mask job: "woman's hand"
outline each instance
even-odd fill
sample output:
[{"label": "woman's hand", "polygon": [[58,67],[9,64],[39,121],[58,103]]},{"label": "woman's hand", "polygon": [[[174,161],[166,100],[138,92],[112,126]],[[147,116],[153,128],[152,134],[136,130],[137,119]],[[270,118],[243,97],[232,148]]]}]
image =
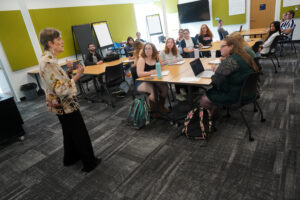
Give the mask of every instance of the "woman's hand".
[{"label": "woman's hand", "polygon": [[178,62],[176,58],[175,60],[174,58],[173,63],[177,63]]},{"label": "woman's hand", "polygon": [[156,70],[152,70],[148,72],[150,72],[150,75],[152,75],[156,74]]},{"label": "woman's hand", "polygon": [[212,66],[211,67],[213,72],[215,72],[218,67],[218,64],[212,64]]},{"label": "woman's hand", "polygon": [[168,61],[166,60],[162,62],[163,65],[167,65],[168,63]]},{"label": "woman's hand", "polygon": [[68,72],[72,72],[73,70],[73,64],[70,60],[66,60],[67,65],[68,69]]},{"label": "woman's hand", "polygon": [[95,64],[99,65],[103,63],[103,61],[101,60],[99,61]]}]

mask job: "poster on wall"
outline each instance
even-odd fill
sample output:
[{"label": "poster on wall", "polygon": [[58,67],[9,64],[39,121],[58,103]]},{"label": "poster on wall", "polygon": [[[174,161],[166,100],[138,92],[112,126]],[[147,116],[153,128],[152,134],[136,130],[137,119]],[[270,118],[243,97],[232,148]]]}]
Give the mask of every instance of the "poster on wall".
[{"label": "poster on wall", "polygon": [[300,0],[283,0],[283,7],[287,7],[291,6],[300,5]]},{"label": "poster on wall", "polygon": [[245,0],[231,0],[227,1],[229,2],[229,16],[243,14],[245,13]]},{"label": "poster on wall", "polygon": [[150,15],[146,16],[147,25],[148,29],[150,35],[154,35],[161,34],[163,33],[160,19],[160,15],[158,14],[154,14],[156,15]]}]

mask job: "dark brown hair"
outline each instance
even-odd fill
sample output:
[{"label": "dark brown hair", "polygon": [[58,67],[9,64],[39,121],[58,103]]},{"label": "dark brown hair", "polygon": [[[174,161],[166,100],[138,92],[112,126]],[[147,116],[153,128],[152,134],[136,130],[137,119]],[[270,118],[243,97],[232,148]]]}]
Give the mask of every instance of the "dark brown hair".
[{"label": "dark brown hair", "polygon": [[244,48],[243,44],[234,37],[230,35],[229,35],[223,40],[225,40],[228,46],[233,46],[232,50],[231,50],[230,54],[236,54],[242,57],[247,64],[251,67],[252,67],[255,72],[259,71],[258,70],[258,68],[253,58],[248,54]]},{"label": "dark brown hair", "polygon": [[141,55],[143,58],[146,58],[145,49],[146,46],[149,45],[152,47],[152,57],[151,55],[152,59],[157,59],[158,57],[158,52],[154,44],[150,43],[146,43],[143,48]]},{"label": "dark brown hair", "polygon": [[134,41],[133,45],[134,51],[134,55],[133,55],[137,60],[139,57],[140,52],[143,48],[144,44],[140,41]]},{"label": "dark brown hair", "polygon": [[173,55],[176,56],[178,51],[177,50],[176,44],[174,39],[172,38],[168,38],[166,41],[165,50],[163,51],[167,54],[169,54],[169,47],[168,49],[167,44],[168,40],[172,40],[173,44],[172,50],[171,50]]},{"label": "dark brown hair", "polygon": [[45,50],[49,50],[49,46],[48,43],[49,41],[53,42],[54,40],[55,39],[61,36],[61,32],[56,29],[52,28],[46,28],[42,30],[39,35],[40,42],[44,49]]}]

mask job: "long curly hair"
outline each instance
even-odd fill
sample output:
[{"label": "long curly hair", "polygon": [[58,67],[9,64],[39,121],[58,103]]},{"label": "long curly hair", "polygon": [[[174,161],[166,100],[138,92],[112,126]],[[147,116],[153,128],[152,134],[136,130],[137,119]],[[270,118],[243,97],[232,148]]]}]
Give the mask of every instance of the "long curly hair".
[{"label": "long curly hair", "polygon": [[137,60],[139,58],[141,50],[143,49],[144,45],[143,43],[139,41],[135,41],[133,44],[134,51],[133,55]]},{"label": "long curly hair", "polygon": [[199,35],[204,35],[206,34],[202,31],[202,27],[205,26],[207,30],[206,35],[207,33],[209,37],[212,38],[213,38],[213,35],[211,31],[207,25],[205,24],[203,24],[200,29],[200,31]]},{"label": "long curly hair", "polygon": [[258,67],[255,62],[253,58],[245,51],[243,44],[234,37],[231,36],[233,35],[229,35],[223,40],[225,40],[228,46],[233,46],[232,50],[231,50],[230,54],[236,54],[242,57],[247,64],[251,67],[252,67],[255,72],[257,72],[259,71]]},{"label": "long curly hair", "polygon": [[170,51],[168,47],[167,46],[168,41],[171,40],[172,40],[173,44],[173,46],[171,50],[172,54],[175,56],[176,56],[178,51],[176,45],[175,40],[172,38],[168,38],[166,41],[165,50],[163,51],[167,54],[169,54]]},{"label": "long curly hair", "polygon": [[152,48],[152,57],[151,55],[152,59],[157,59],[158,57],[158,52],[154,44],[150,43],[146,43],[143,48],[141,55],[141,57],[146,58],[145,50],[146,46],[149,46],[149,44]]}]

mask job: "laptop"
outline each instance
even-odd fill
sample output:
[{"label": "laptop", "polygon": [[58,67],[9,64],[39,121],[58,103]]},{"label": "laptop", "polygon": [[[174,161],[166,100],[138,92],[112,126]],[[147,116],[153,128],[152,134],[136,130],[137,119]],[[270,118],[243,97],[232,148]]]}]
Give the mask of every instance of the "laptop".
[{"label": "laptop", "polygon": [[211,78],[212,75],[214,75],[214,72],[212,71],[205,70],[202,64],[200,59],[195,59],[194,61],[190,62],[190,64],[195,76],[199,78]]}]

